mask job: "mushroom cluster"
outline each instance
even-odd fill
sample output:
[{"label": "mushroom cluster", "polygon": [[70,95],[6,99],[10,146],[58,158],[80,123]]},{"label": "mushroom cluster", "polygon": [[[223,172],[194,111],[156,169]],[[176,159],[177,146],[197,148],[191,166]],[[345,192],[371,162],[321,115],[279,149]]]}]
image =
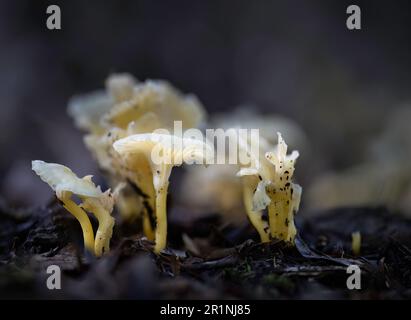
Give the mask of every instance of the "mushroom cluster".
[{"label": "mushroom cluster", "polygon": [[[128,74],[117,74],[109,77],[106,82],[106,89],[74,98],[69,103],[68,112],[73,118],[77,127],[85,131],[84,142],[97,161],[100,168],[105,174],[109,184],[115,192],[108,190],[104,192],[91,181],[91,175],[79,179],[68,167],[41,161],[33,161],[32,167],[42,180],[50,185],[66,209],[76,217],[82,227],[85,247],[99,256],[108,251],[114,223],[111,213],[115,204],[124,222],[141,217],[143,231],[148,239],[155,242],[154,251],[158,253],[165,248],[167,239],[167,195],[172,168],[184,164],[214,164],[214,144],[205,139],[185,134],[191,129],[201,127],[205,117],[204,108],[195,96],[182,94],[165,81],[151,80],[140,82]],[[231,172],[231,179],[241,180],[241,191],[232,193],[242,198],[248,218],[257,231],[263,243],[275,238],[293,243],[296,232],[293,214],[298,210],[302,188],[292,181],[295,162],[299,154],[295,150],[287,156],[287,146],[279,132],[277,146],[272,141],[272,130],[267,128],[269,138],[259,137],[259,149],[252,148],[254,136],[236,136],[236,146],[242,155],[246,155],[249,160],[245,166],[238,160],[236,170]],[[100,223],[95,238],[87,212],[94,215]],[[178,133],[174,131],[177,120],[184,132]],[[263,213],[266,208],[268,212],[268,222]]]},{"label": "mushroom cluster", "polygon": [[[154,201],[155,205],[154,210],[156,219],[155,242],[155,252],[159,252],[166,246],[167,226],[166,201],[170,175],[173,167],[182,165],[184,163],[195,164],[206,164],[210,162],[208,158],[213,155],[213,150],[212,146],[200,140],[186,138],[165,134],[152,133],[150,134],[137,134],[119,140],[114,143],[113,147],[121,156],[127,168],[134,168],[138,171],[141,166],[145,169],[146,180],[151,182],[155,192]],[[160,157],[155,157],[156,153]]]},{"label": "mushroom cluster", "polygon": [[[249,220],[257,231],[262,242],[266,242],[273,238],[277,238],[292,243],[296,232],[294,222],[294,213],[298,210],[301,194],[301,187],[293,182],[294,165],[298,155],[297,150],[287,156],[287,146],[284,141],[281,134],[273,135],[277,130],[286,133],[293,145],[305,146],[307,144],[305,135],[297,124],[288,119],[272,115],[259,115],[244,109],[237,109],[234,115],[219,114],[211,120],[214,127],[223,128],[237,136],[231,141],[236,141],[238,149],[237,157],[248,158],[244,166],[238,158],[237,165],[229,165],[229,164],[210,166],[205,169],[193,168],[185,177],[183,181],[182,201],[192,209],[202,210],[203,207],[206,212],[221,212],[229,222],[239,222],[241,218],[238,213],[242,214],[246,213]],[[240,130],[258,128],[259,132],[258,136],[237,134]],[[200,190],[194,187],[200,183],[207,185]],[[258,139],[258,143],[253,148],[252,145]],[[268,212],[268,223],[266,219],[265,212]],[[243,201],[239,201],[242,197]]]},{"label": "mushroom cluster", "polygon": [[[95,185],[91,180],[92,176],[87,176],[80,178],[67,167],[60,164],[48,163],[38,160],[32,161],[32,170],[55,191],[57,197],[62,203],[65,209],[71,213],[78,221],[82,227],[85,248],[97,256],[101,256],[104,253],[109,251],[112,234],[115,221],[111,215],[114,203],[114,196],[110,189],[103,193],[100,187]],[[86,211],[92,213],[98,221],[99,224],[95,239],[91,223]],[[80,203],[76,203],[74,199],[75,195],[80,199]]]},{"label": "mushroom cluster", "polygon": [[[136,136],[145,137],[150,140],[150,134],[159,129],[172,131],[175,121],[181,121],[182,129],[196,128],[203,122],[205,115],[204,108],[195,96],[182,94],[165,81],[157,80],[148,80],[144,82],[139,82],[128,74],[111,75],[107,80],[105,91],[98,91],[88,95],[73,98],[69,104],[68,112],[74,119],[77,126],[87,132],[84,138],[85,144],[95,157],[101,169],[106,173],[109,183],[113,187],[122,182],[127,184],[118,195],[117,206],[124,220],[130,220],[141,215],[143,223],[143,230],[149,240],[156,240],[156,252],[164,247],[165,232],[160,238],[157,225],[163,226],[164,219],[158,219],[158,214],[162,207],[161,202],[166,195],[159,196],[159,192],[157,180],[161,176],[164,181],[168,181],[169,169],[161,170],[157,168],[154,170],[147,153],[150,149],[150,143],[138,143],[139,152],[123,152],[124,148],[119,147],[120,153],[113,148],[113,144],[118,140]],[[167,190],[164,184],[162,189]]]}]

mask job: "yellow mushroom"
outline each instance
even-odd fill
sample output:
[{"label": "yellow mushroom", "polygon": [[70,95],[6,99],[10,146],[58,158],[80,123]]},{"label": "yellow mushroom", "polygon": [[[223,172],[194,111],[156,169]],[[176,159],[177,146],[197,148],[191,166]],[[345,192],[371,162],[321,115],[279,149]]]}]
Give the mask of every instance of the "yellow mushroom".
[{"label": "yellow mushroom", "polygon": [[140,174],[136,181],[138,185],[142,185],[151,186],[154,191],[154,210],[156,218],[155,241],[155,252],[159,253],[166,246],[167,232],[167,218],[166,205],[169,182],[169,178],[173,167],[182,165],[183,163],[196,164],[207,164],[209,157],[213,156],[214,150],[212,146],[200,140],[188,138],[183,138],[167,134],[150,133],[152,134],[139,134],[130,136],[117,141],[113,145],[114,149],[120,154],[123,160],[123,164],[133,173],[136,169]]},{"label": "yellow mushroom", "polygon": [[[108,190],[103,193],[99,186],[95,186],[91,179],[92,176],[86,176],[82,178],[78,178],[69,168],[59,164],[51,163],[47,163],[36,159],[32,164],[33,171],[56,192],[56,196],[63,204],[64,208],[72,214],[79,222],[82,228],[85,248],[97,256],[101,256],[104,253],[109,251],[109,243],[111,238],[115,220],[111,215],[114,203],[114,195]],[[90,220],[85,210],[91,212],[97,219],[99,223],[95,241],[94,234]],[[82,203],[78,204],[72,199],[73,194],[81,199]]]},{"label": "yellow mushroom", "polygon": [[[291,144],[305,151],[309,151],[307,139],[304,133],[298,125],[290,119],[284,118],[278,115],[270,114],[263,115],[253,112],[253,108],[239,108],[228,114],[215,114],[211,120],[211,127],[216,128],[223,128],[226,134],[233,129],[237,131],[247,129],[247,135],[238,134],[236,138],[239,151],[243,153],[250,151],[249,158],[251,164],[243,165],[239,160],[240,173],[238,165],[228,164],[230,159],[226,158],[226,164],[210,166],[206,169],[196,168],[187,172],[182,183],[181,201],[198,215],[211,212],[221,212],[223,220],[236,224],[244,223],[244,216],[248,219],[258,232],[262,242],[268,241],[271,237],[271,232],[267,223],[263,218],[264,203],[272,202],[269,196],[262,192],[273,175],[274,167],[265,157],[266,152],[275,150],[278,137],[274,133],[278,131],[283,133]],[[259,130],[258,140],[258,147],[251,151],[251,145],[256,141],[249,135],[252,128]],[[265,178],[266,182],[259,184],[259,170]],[[254,192],[257,192],[256,201],[257,206],[253,205]],[[194,188],[200,183],[204,184],[204,188]],[[236,171],[241,178],[236,177]],[[255,210],[258,206],[262,209]]]},{"label": "yellow mushroom", "polygon": [[82,198],[84,199],[81,207],[87,211],[92,213],[97,218],[98,222],[98,228],[96,234],[94,247],[94,251],[96,256],[100,256],[110,250],[110,240],[112,236],[113,229],[115,221],[111,214],[114,204],[114,197],[109,190],[108,190],[98,197],[92,197]]},{"label": "yellow mushroom", "polygon": [[[126,220],[131,220],[137,216],[142,215],[143,219],[144,232],[149,239],[154,240],[154,233],[150,221],[150,214],[154,209],[154,191],[153,186],[144,182],[148,180],[143,177],[150,173],[145,162],[140,160],[141,167],[137,168],[131,172],[123,170],[117,154],[112,147],[113,141],[135,134],[150,133],[157,129],[162,128],[171,130],[175,120],[181,120],[183,129],[198,127],[203,121],[205,114],[204,108],[194,95],[184,95],[165,81],[157,80],[138,81],[129,74],[113,74],[106,80],[106,90],[97,92],[83,97],[76,97],[69,104],[69,113],[74,119],[77,126],[88,132],[84,138],[87,148],[91,151],[106,174],[110,185],[113,187],[121,182],[132,182],[142,193],[136,194],[131,186],[121,189],[117,202],[122,218]],[[142,182],[137,185],[135,181]]]},{"label": "yellow mushroom", "polygon": [[[198,126],[203,120],[205,116],[205,112],[203,107],[197,98],[193,95],[184,95],[167,82],[160,80],[147,80],[147,81],[135,84],[131,97],[114,105],[106,115],[101,119],[108,127],[116,127],[126,129],[132,121],[137,121],[147,114],[152,112],[157,118],[157,122],[153,122],[151,128],[144,132],[148,133],[160,128],[173,129],[174,121],[178,120],[182,121],[183,129],[193,128]],[[142,123],[147,126],[146,122]]]},{"label": "yellow mushroom", "polygon": [[98,135],[103,134],[106,130],[102,124],[101,119],[113,106],[113,98],[103,90],[99,90],[88,94],[72,97],[68,104],[68,113],[74,120],[76,126],[85,131]]},{"label": "yellow mushroom", "polygon": [[119,74],[113,74],[108,77],[105,83],[108,93],[115,102],[119,102],[126,101],[132,98],[133,94],[133,91],[137,81],[133,76],[127,73],[123,73]]},{"label": "yellow mushroom", "polygon": [[294,243],[296,232],[294,221],[294,213],[298,211],[302,189],[299,185],[292,182],[294,170],[295,161],[298,157],[298,152],[294,151],[289,155],[287,155],[287,147],[280,133],[278,133],[278,143],[275,152],[266,152],[263,157],[258,157],[251,152],[251,165],[240,170],[237,175],[247,179],[244,183],[244,200],[247,211],[251,221],[259,233],[262,241],[267,241],[267,235],[262,231],[267,229],[262,219],[261,211],[268,208],[269,235],[273,238],[283,240],[290,243]]}]

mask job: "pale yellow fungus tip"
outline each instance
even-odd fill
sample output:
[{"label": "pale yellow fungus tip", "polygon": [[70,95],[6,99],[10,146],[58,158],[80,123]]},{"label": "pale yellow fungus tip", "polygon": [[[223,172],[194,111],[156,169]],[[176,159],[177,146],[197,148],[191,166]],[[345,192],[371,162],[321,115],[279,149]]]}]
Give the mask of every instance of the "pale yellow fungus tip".
[{"label": "pale yellow fungus tip", "polygon": [[[291,154],[287,155],[287,151],[288,147],[279,131],[277,134],[278,142],[274,151],[264,152],[259,149],[259,154],[255,154],[254,158],[259,160],[254,161],[250,167],[242,168],[237,174],[243,178],[243,196],[246,209],[250,220],[260,235],[261,241],[265,242],[272,238],[281,239],[293,245],[296,234],[296,230],[294,222],[294,215],[299,209],[302,188],[297,184],[292,181],[295,163],[299,155],[297,151],[293,151]],[[262,211],[267,208],[268,210],[268,224],[262,220]],[[250,150],[248,142],[243,144]],[[264,141],[263,145],[269,145],[267,141]]]}]

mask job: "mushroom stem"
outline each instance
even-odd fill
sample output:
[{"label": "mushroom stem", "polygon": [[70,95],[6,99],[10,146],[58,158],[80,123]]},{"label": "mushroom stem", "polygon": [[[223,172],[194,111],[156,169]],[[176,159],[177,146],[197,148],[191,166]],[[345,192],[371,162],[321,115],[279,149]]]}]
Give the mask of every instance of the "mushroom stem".
[{"label": "mushroom stem", "polygon": [[110,248],[110,240],[112,236],[113,229],[115,221],[113,217],[111,217],[110,213],[106,211],[103,207],[99,206],[95,206],[93,212],[99,223],[98,229],[96,233],[94,248],[95,255],[99,257],[104,253],[109,252]]},{"label": "mushroom stem", "polygon": [[154,252],[158,253],[165,248],[166,244],[167,234],[167,215],[166,211],[167,195],[167,191],[169,183],[167,182],[159,188],[156,192],[156,221],[157,223],[155,233],[155,245]]},{"label": "mushroom stem", "polygon": [[145,179],[140,179],[142,180],[135,183],[139,186],[146,196],[146,206],[143,211],[143,231],[148,240],[154,241],[155,237],[155,233],[154,230],[155,226],[152,226],[151,220],[150,218],[150,214],[153,214],[155,207],[155,191],[152,182],[152,177],[151,175]]},{"label": "mushroom stem", "polygon": [[66,209],[77,219],[81,226],[83,234],[84,244],[85,248],[90,252],[94,253],[94,234],[92,226],[88,216],[86,212],[82,209],[73,201],[69,198],[65,198],[60,200],[64,203],[63,204],[64,208]]},{"label": "mushroom stem", "polygon": [[150,217],[149,218],[150,213],[149,213],[147,208],[144,208],[143,213],[143,231],[145,235],[149,241],[154,241],[155,237],[155,234],[153,228],[151,224]]},{"label": "mushroom stem", "polygon": [[268,206],[269,223],[270,227],[271,235],[274,238],[286,241],[287,242],[293,243],[296,232],[293,215],[290,205],[286,203],[282,200],[278,199],[275,195],[271,200],[271,202]]},{"label": "mushroom stem", "polygon": [[243,177],[243,199],[245,208],[249,219],[252,224],[257,231],[259,235],[262,242],[269,242],[269,235],[266,230],[267,225],[262,219],[261,212],[252,211],[253,205],[252,201],[254,191],[252,186],[245,180],[250,177]]}]

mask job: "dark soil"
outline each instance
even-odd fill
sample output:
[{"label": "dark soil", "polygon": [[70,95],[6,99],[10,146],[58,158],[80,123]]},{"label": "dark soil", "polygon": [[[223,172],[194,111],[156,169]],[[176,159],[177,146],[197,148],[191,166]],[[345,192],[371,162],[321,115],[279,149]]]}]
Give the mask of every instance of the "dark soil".
[{"label": "dark soil", "polygon": [[[214,299],[224,298],[277,299],[380,299],[411,298],[411,221],[390,212],[383,208],[341,208],[325,212],[315,218],[301,220],[301,213],[297,220],[299,232],[295,247],[290,247],[281,242],[273,241],[267,245],[258,243],[255,232],[248,226],[235,227],[224,225],[217,214],[191,221],[189,213],[184,213],[185,220],[170,217],[169,230],[169,248],[159,256],[152,253],[153,244],[141,237],[137,223],[131,226],[117,225],[114,231],[111,252],[99,260],[83,252],[81,230],[74,218],[63,210],[57,202],[53,201],[46,208],[29,210],[11,210],[3,202],[0,206],[0,298],[39,298],[148,299],[165,298]],[[51,264],[59,265],[62,270],[62,290],[48,290],[46,286],[46,268]],[[350,263],[361,267],[361,290],[347,290],[347,267]],[[351,247],[351,234],[355,231],[360,231],[362,237],[361,256],[354,256]]]}]

